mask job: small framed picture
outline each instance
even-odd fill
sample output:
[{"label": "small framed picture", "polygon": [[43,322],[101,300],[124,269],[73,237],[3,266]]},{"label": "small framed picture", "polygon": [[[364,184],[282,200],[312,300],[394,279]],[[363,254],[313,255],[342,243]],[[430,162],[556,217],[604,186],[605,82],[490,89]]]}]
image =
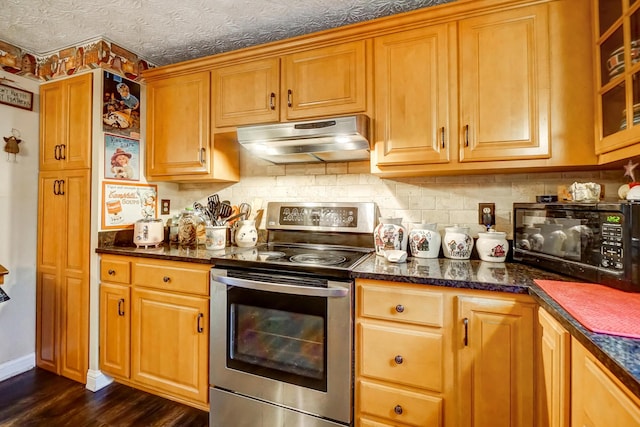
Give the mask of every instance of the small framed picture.
[{"label": "small framed picture", "polygon": [[157,218],[157,186],[144,184],[129,184],[117,182],[109,182],[103,181],[102,186],[102,229],[120,229],[133,228],[136,221],[142,218]]},{"label": "small framed picture", "polygon": [[104,179],[113,179],[135,181],[139,181],[140,177],[140,144],[138,140],[110,134],[105,134],[105,141],[104,145],[105,155]]}]

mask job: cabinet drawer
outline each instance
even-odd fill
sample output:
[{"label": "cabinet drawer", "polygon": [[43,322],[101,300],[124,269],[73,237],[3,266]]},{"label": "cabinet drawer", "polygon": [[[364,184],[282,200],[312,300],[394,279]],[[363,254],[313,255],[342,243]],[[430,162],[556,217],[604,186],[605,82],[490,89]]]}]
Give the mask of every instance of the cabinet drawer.
[{"label": "cabinet drawer", "polygon": [[402,423],[410,426],[429,427],[442,426],[442,398],[383,385],[365,381],[359,381],[357,397],[361,414],[367,414],[391,420],[395,423]]},{"label": "cabinet drawer", "polygon": [[139,286],[171,291],[204,295],[209,295],[209,265],[201,265],[182,262],[167,261],[161,260],[141,259],[133,264],[133,284]]},{"label": "cabinet drawer", "polygon": [[439,327],[443,326],[444,297],[443,293],[416,289],[395,289],[391,287],[369,284],[359,285],[360,299],[360,315],[362,316],[387,320]]},{"label": "cabinet drawer", "polygon": [[362,322],[358,324],[357,338],[360,342],[360,374],[371,377],[440,392],[443,390],[443,338],[441,334],[433,333],[406,328],[396,328],[383,325]]},{"label": "cabinet drawer", "polygon": [[101,257],[100,276],[101,281],[124,284],[131,284],[131,264],[129,260],[121,258],[115,258],[104,256]]}]

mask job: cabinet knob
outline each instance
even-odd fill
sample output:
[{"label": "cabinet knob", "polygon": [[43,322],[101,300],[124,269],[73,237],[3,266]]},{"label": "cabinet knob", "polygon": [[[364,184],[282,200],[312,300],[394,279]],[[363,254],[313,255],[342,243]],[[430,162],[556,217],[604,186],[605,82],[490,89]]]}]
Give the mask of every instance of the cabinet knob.
[{"label": "cabinet knob", "polygon": [[115,273],[115,270],[111,269],[108,270],[108,275],[112,275],[111,276],[115,275],[116,271]]},{"label": "cabinet knob", "polygon": [[396,312],[400,313],[404,312],[405,309],[403,305],[399,304],[395,307]]},{"label": "cabinet knob", "polygon": [[163,280],[163,282],[167,283],[171,281],[169,280],[171,280],[169,276],[164,276],[162,280]]},{"label": "cabinet knob", "polygon": [[403,357],[400,355],[396,355],[394,359],[395,363],[398,364],[398,365],[403,363]]},{"label": "cabinet knob", "polygon": [[394,408],[394,412],[399,415],[401,415],[403,413],[403,409],[400,405],[396,405]]}]

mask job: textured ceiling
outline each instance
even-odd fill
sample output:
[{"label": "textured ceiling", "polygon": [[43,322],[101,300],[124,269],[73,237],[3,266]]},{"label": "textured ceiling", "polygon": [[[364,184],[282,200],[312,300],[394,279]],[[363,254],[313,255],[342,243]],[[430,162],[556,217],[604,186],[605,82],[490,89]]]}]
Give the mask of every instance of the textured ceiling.
[{"label": "textured ceiling", "polygon": [[0,39],[31,53],[41,56],[97,38],[104,38],[157,65],[164,65],[309,33],[425,7],[449,2],[454,0],[180,0],[0,0]]}]

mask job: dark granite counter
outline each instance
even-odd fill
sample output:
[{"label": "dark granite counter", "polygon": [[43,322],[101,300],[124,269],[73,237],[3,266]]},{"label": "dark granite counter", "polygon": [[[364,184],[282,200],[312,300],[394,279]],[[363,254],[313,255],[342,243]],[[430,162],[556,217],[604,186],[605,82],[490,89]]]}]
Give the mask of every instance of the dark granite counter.
[{"label": "dark granite counter", "polygon": [[[529,294],[552,315],[636,395],[640,398],[640,340],[594,333],[587,330],[565,310],[539,287],[535,284],[534,279],[576,281],[574,279],[517,263],[493,263],[476,260],[427,259],[409,258],[406,263],[393,263],[373,254],[353,269],[352,277],[455,288],[505,292],[517,294]],[[229,247],[219,251],[212,251],[201,248],[189,250],[165,243],[159,247],[146,249],[132,247],[130,235],[120,239],[116,234],[101,233],[97,253],[202,263],[214,265],[216,258],[232,252],[246,250],[246,248]]]}]

